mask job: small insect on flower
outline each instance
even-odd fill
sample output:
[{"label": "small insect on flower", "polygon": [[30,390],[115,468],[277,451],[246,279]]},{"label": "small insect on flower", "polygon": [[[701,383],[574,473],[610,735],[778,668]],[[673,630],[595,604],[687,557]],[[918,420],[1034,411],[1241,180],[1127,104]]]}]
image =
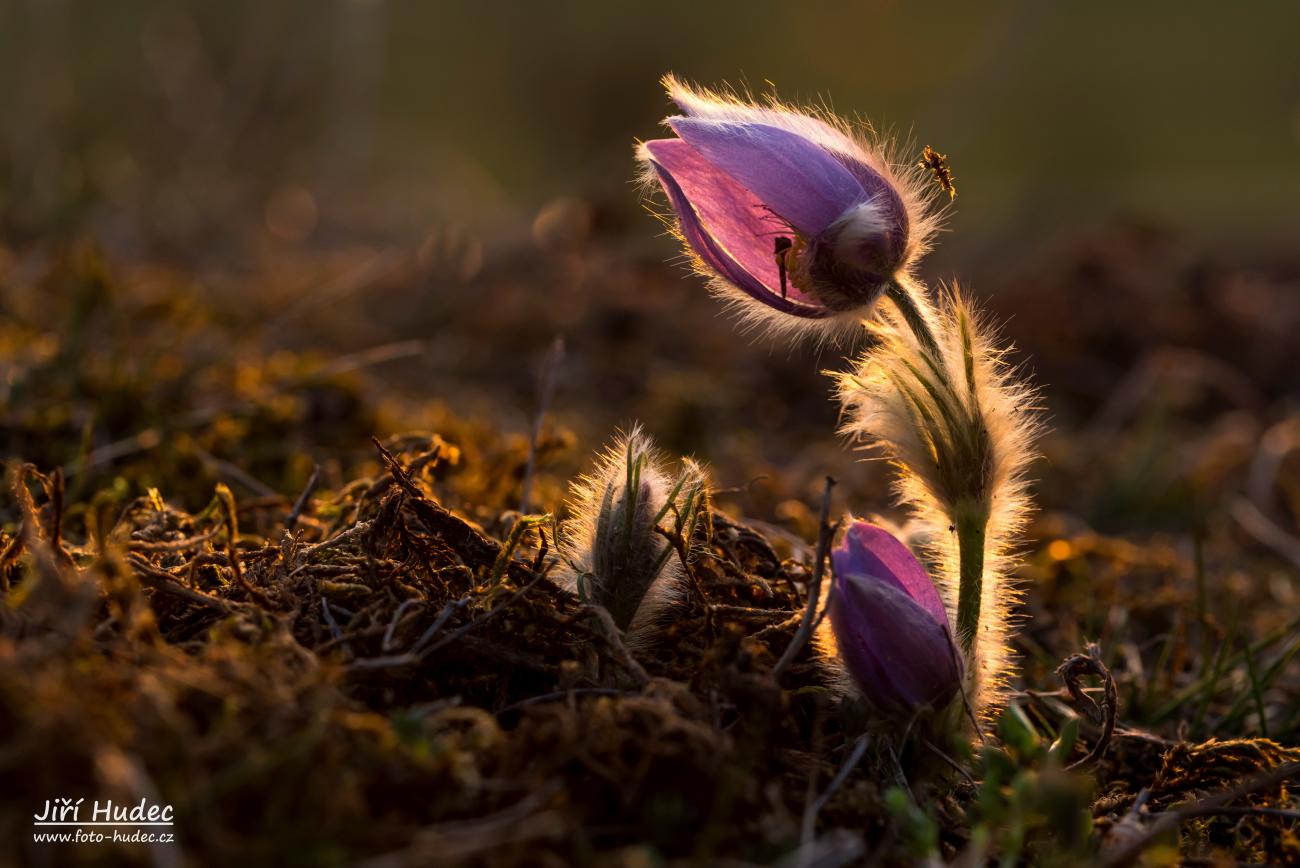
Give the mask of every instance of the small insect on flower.
[{"label": "small insect on flower", "polygon": [[917,164],[919,168],[926,169],[931,173],[941,189],[949,195],[950,200],[956,197],[956,192],[953,175],[947,162],[947,156],[936,151],[928,144],[924,149],[921,160]]},{"label": "small insect on flower", "polygon": [[856,519],[847,529],[840,544],[831,553],[836,591],[829,613],[836,646],[842,661],[867,700],[879,711],[888,715],[910,716],[927,707],[938,711],[946,707],[959,691],[963,666],[953,638],[944,604],[924,568],[903,543],[883,529]]},{"label": "small insect on flower", "polygon": [[932,206],[934,193],[920,168],[891,160],[888,146],[866,130],[859,132],[827,113],[795,110],[770,99],[763,105],[690,87],[669,76],[664,81],[670,96],[684,114],[664,121],[676,137],[642,142],[637,149],[647,182],[657,181],[666,194],[676,221],[673,225],[700,273],[712,278],[715,291],[736,305],[749,321],[779,330],[820,329],[826,332],[855,325],[891,283],[908,276],[938,226]]},{"label": "small insect on flower", "polygon": [[570,485],[569,518],[560,528],[558,567],[554,575],[560,584],[577,594],[582,601],[603,606],[631,642],[645,641],[665,611],[681,594],[684,569],[682,554],[689,560],[703,528],[708,527],[708,486],[705,471],[691,459],[683,459],[681,471],[675,479],[669,476],[649,438],[637,427],[619,437],[599,459],[593,471]]}]

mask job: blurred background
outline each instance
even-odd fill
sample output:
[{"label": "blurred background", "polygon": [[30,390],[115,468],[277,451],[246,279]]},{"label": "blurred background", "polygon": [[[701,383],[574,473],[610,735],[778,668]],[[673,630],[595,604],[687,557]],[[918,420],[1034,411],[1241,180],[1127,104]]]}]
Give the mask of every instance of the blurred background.
[{"label": "blurred background", "polygon": [[1215,244],[1263,244],[1292,239],[1300,214],[1300,51],[1300,5],[1252,2],[1227,11],[1214,2],[1123,4],[824,2],[799,7],[762,0],[713,4],[668,0],[647,7],[597,2],[496,3],[281,0],[266,2],[7,0],[0,6],[0,101],[0,213],[10,234],[92,230],[114,245],[163,245],[201,256],[232,234],[272,242],[326,244],[365,233],[392,239],[415,237],[440,224],[457,225],[490,247],[514,220],[561,196],[586,196],[612,219],[636,219],[637,201],[628,186],[633,138],[654,136],[668,107],[656,80],[667,70],[702,83],[726,82],[870,117],[877,126],[950,154],[961,196],[938,266],[1023,249],[1098,220],[1127,215],[1169,221]]},{"label": "blurred background", "polygon": [[[561,514],[568,484],[619,427],[638,420],[669,456],[693,454],[710,470],[717,509],[757,530],[779,556],[809,558],[825,476],[839,479],[832,508],[906,520],[893,508],[888,468],[848,448],[825,370],[845,370],[854,347],[788,345],[738,331],[690,273],[634,184],[633,140],[658,136],[671,108],[658,82],[670,70],[689,80],[823,104],[948,155],[959,192],[936,250],[921,264],[928,282],[957,278],[971,287],[1038,388],[1047,433],[1032,472],[1037,515],[1024,533],[1023,685],[1050,690],[1060,660],[1095,639],[1122,695],[1122,720],[1173,739],[1269,735],[1300,744],[1300,2],[657,2],[503,0],[0,0],[0,841],[30,832],[30,810],[100,778],[135,801],[155,791],[178,794],[181,841],[199,842],[226,863],[337,863],[403,846],[418,826],[431,854],[420,865],[455,850],[456,829],[541,828],[503,784],[516,757],[530,769],[553,761],[618,782],[623,761],[574,762],[553,731],[636,758],[640,787],[659,778],[639,749],[674,758],[670,777],[690,799],[645,799],[654,829],[730,811],[725,840],[793,818],[768,782],[804,798],[802,778],[766,773],[751,788],[721,753],[720,789],[679,773],[678,749],[715,759],[685,724],[646,738],[654,717],[601,711],[591,721],[625,721],[638,749],[628,754],[604,724],[546,724],[483,763],[497,742],[467,716],[483,695],[493,708],[519,710],[505,690],[544,653],[520,607],[446,663],[349,687],[345,705],[333,666],[304,665],[306,637],[325,661],[372,647],[410,581],[436,588],[427,558],[382,575],[375,559],[424,551],[385,520],[349,544],[330,603],[313,574],[284,570],[287,517],[302,492],[297,543],[350,533],[384,487],[374,435],[406,460],[430,494],[504,540],[522,511]],[[23,508],[34,495],[54,536],[86,549],[110,527],[133,557],[151,551],[150,585],[231,590],[213,558],[222,538],[282,592],[300,595],[297,615],[255,617],[243,608],[219,624],[175,596],[144,594],[112,551],[95,544],[94,582],[53,582],[14,542],[36,533]],[[735,701],[775,720],[755,677],[762,665],[727,614],[691,679],[701,716]],[[1127,810],[1110,796],[1152,786],[1165,806],[1204,785],[1156,775],[1156,742],[1116,737],[1105,811]],[[791,691],[793,712],[771,732],[811,732],[815,691]],[[725,598],[778,605],[758,576],[727,578]],[[1217,789],[1260,765],[1205,752]],[[618,810],[606,784],[571,786],[562,799]],[[596,822],[581,852],[628,825]],[[798,763],[805,743],[752,754]],[[458,585],[439,569],[436,589],[427,615]],[[1238,816],[1223,820],[1225,840],[1246,841]],[[422,540],[446,564],[459,556],[440,540]],[[879,799],[844,790],[879,821]],[[450,712],[437,740],[423,741],[441,708]],[[392,725],[355,713],[358,698]]]}]

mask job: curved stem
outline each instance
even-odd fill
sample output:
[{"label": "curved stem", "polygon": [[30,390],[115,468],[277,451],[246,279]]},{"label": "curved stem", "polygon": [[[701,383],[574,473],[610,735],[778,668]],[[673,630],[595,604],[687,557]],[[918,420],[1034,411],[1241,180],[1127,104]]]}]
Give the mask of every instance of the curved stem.
[{"label": "curved stem", "polygon": [[930,327],[911,292],[899,282],[890,280],[884,293],[894,304],[919,342],[934,359],[940,358],[938,344]]}]

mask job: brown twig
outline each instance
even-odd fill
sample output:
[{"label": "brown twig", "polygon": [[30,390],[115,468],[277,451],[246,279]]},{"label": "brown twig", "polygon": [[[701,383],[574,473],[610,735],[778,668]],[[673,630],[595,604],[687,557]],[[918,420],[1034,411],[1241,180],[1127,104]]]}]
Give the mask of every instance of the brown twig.
[{"label": "brown twig", "polygon": [[[539,575],[522,587],[502,604],[475,618],[432,645],[426,645],[417,652],[413,650],[400,654],[358,659],[346,666],[349,673],[373,670],[396,669],[417,665],[442,648],[454,642],[500,613],[508,609],[531,589],[544,579],[545,575]],[[448,604],[439,616],[443,623],[435,622],[417,642],[416,647],[429,641],[426,636],[430,637],[445,624],[444,614],[450,617],[449,609],[454,606],[458,610],[468,603],[470,599],[466,598]]]},{"label": "brown twig", "polygon": [[127,561],[142,584],[156,591],[211,609],[224,615],[230,613],[231,608],[224,600],[179,584],[175,576],[155,567],[137,555],[127,555]]},{"label": "brown twig", "polygon": [[298,555],[299,565],[289,573],[289,579],[294,577],[310,566],[307,562],[313,556],[321,552],[338,546],[370,531],[374,523],[370,519],[356,524],[328,539],[302,549]]},{"label": "brown twig", "polygon": [[232,492],[224,483],[218,483],[215,490],[217,499],[221,504],[225,518],[227,537],[227,556],[235,580],[253,599],[265,608],[271,608],[271,601],[263,592],[252,585],[244,575],[239,559],[237,549],[238,530],[235,501]]},{"label": "brown twig", "polygon": [[834,479],[827,475],[824,491],[820,517],[819,536],[812,577],[808,589],[807,604],[799,627],[787,648],[772,669],[772,679],[779,681],[785,671],[810,639],[816,622],[824,565],[834,532],[829,523],[829,517],[832,489],[836,483]]},{"label": "brown twig", "polygon": [[[496,562],[502,548],[501,544],[489,538],[467,522],[427,497],[413,481],[407,470],[377,438],[371,437],[372,441],[392,475],[391,483],[407,494],[409,509],[431,535],[440,538],[449,548],[454,549],[469,568],[482,567],[491,568]],[[518,584],[548,580],[545,574],[538,576],[527,565],[511,559],[506,565],[506,574]]]},{"label": "brown twig", "polygon": [[410,607],[418,605],[423,601],[412,599],[403,600],[394,612],[384,633],[381,647],[386,653],[392,651],[395,632],[403,616]]},{"label": "brown twig", "polygon": [[325,379],[390,362],[419,356],[428,352],[429,344],[425,341],[412,339],[390,342],[334,358],[323,364],[309,376],[316,379]]},{"label": "brown twig", "polygon": [[[734,556],[733,545],[744,544],[758,550],[768,561],[774,570],[780,570],[781,560],[764,533],[783,538],[796,553],[808,548],[806,542],[785,529],[750,520],[750,524],[743,523],[714,508],[711,513],[716,528],[735,532],[735,540],[724,547]],[[750,525],[756,525],[761,527],[763,534]],[[714,490],[711,494],[716,495],[721,490]]]},{"label": "brown twig", "polygon": [[420,655],[424,649],[428,645],[447,622],[470,602],[470,598],[463,598],[458,600],[454,600],[446,604],[435,620],[424,632],[409,649],[409,653]]},{"label": "brown twig", "polygon": [[320,600],[321,608],[324,619],[330,629],[332,635],[340,644],[349,655],[353,655],[352,651],[331,611],[328,600],[321,596]]},{"label": "brown twig", "polygon": [[[44,476],[33,464],[23,463],[10,465],[8,480],[12,494],[19,507],[20,519],[16,537],[9,542],[0,558],[0,586],[8,590],[7,570],[9,566],[21,553],[24,548],[35,555],[43,542],[62,567],[73,565],[73,559],[61,543],[61,529],[63,505],[63,473],[57,470],[52,478]],[[49,502],[49,521],[43,523],[38,509],[27,486],[28,475],[34,478],[41,486]]]},{"label": "brown twig", "polygon": [[43,479],[50,505],[50,514],[48,526],[48,534],[51,548],[60,559],[67,565],[74,563],[72,557],[64,547],[62,541],[62,522],[64,509],[65,491],[64,475],[61,468],[56,468],[47,480]]},{"label": "brown twig", "polygon": [[[1118,697],[1114,679],[1108,668],[1102,663],[1100,648],[1096,643],[1089,643],[1085,653],[1070,655],[1056,671],[1077,706],[1085,710],[1093,722],[1102,725],[1101,734],[1089,754],[1065,768],[1076,769],[1088,766],[1100,760],[1110,742],[1114,732],[1118,713]],[[1082,690],[1080,679],[1089,675],[1102,678],[1104,686],[1104,698],[1102,707]]]},{"label": "brown twig", "polygon": [[549,545],[544,529],[540,528],[538,532],[540,541],[538,549],[531,567],[534,573],[541,573],[545,571],[546,565],[546,556],[549,551]]},{"label": "brown twig", "polygon": [[687,551],[686,543],[680,532],[671,531],[657,525],[654,530],[668,541],[674,549],[683,568],[684,573],[694,592],[706,610],[709,608],[708,601],[696,571]]},{"label": "brown twig", "polygon": [[285,521],[286,530],[292,531],[305,511],[310,499],[318,484],[320,475],[320,465],[316,464],[304,488],[295,502]]},{"label": "brown twig", "polygon": [[1175,830],[1186,819],[1219,813],[1237,799],[1274,786],[1300,773],[1300,763],[1291,763],[1258,775],[1236,787],[1219,792],[1186,806],[1165,812],[1139,836],[1130,839],[1107,854],[1098,863],[1103,868],[1122,868],[1134,863],[1141,854],[1157,840]]},{"label": "brown twig", "polygon": [[24,545],[23,540],[25,532],[25,523],[20,521],[14,536],[9,541],[0,555],[0,590],[7,592],[11,589],[8,577],[9,567],[12,562],[18,558],[22,551]]},{"label": "brown twig", "polygon": [[21,517],[13,537],[0,555],[0,588],[7,592],[10,588],[8,572],[10,565],[17,560],[28,543],[27,536],[39,536],[40,529],[31,495],[25,484],[26,465],[15,463],[10,465],[7,475],[10,490],[19,507]]},{"label": "brown twig", "polygon": [[198,578],[198,572],[202,567],[212,565],[222,567],[229,567],[229,558],[225,553],[217,552],[202,552],[192,557],[186,566],[188,587],[196,589],[199,587]]},{"label": "brown twig", "polygon": [[977,786],[976,782],[969,772],[954,759],[928,739],[923,738],[922,742],[924,746],[958,773],[971,787]]},{"label": "brown twig", "polygon": [[868,748],[870,740],[868,735],[864,734],[856,739],[848,756],[837,771],[824,792],[813,801],[809,802],[805,808],[802,820],[801,846],[806,846],[813,841],[818,816],[857,766]]},{"label": "brown twig", "polygon": [[197,457],[205,464],[218,473],[244,486],[259,496],[278,499],[282,497],[279,493],[233,463],[217,457],[201,447],[194,445],[194,450]]},{"label": "brown twig", "polygon": [[[390,484],[395,485],[409,496],[412,510],[426,525],[431,532],[443,535],[449,530],[458,531],[453,538],[447,540],[456,550],[466,555],[477,565],[490,565],[495,562],[501,546],[460,521],[448,522],[449,512],[429,499],[411,478],[410,473],[394,455],[377,438],[371,437],[372,442],[389,470],[392,478]],[[460,525],[453,528],[448,525]]]},{"label": "brown twig", "polygon": [[199,547],[215,538],[224,532],[224,527],[217,527],[207,533],[176,540],[155,542],[138,540],[132,540],[126,543],[126,550],[132,552],[169,553],[179,552]]}]

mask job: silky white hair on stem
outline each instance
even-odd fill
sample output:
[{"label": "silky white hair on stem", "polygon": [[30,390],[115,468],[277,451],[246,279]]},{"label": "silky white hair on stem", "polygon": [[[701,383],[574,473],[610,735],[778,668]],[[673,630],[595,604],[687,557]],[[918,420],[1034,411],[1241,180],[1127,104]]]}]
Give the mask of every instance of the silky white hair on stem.
[{"label": "silky white hair on stem", "polygon": [[912,282],[889,289],[890,304],[878,306],[876,319],[865,324],[872,342],[852,371],[838,375],[838,391],[843,409],[843,432],[889,461],[895,469],[895,490],[924,544],[923,558],[931,567],[966,658],[966,691],[982,721],[989,722],[1003,704],[1014,661],[1009,646],[1021,593],[1012,576],[1016,540],[1031,512],[1026,473],[1040,426],[1036,413],[1036,393],[1005,360],[1008,347],[1000,346],[986,320],[957,286],[943,287],[933,301],[922,286]]}]

